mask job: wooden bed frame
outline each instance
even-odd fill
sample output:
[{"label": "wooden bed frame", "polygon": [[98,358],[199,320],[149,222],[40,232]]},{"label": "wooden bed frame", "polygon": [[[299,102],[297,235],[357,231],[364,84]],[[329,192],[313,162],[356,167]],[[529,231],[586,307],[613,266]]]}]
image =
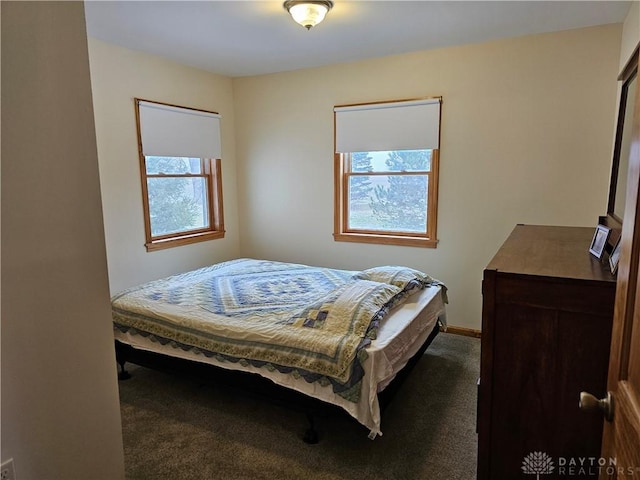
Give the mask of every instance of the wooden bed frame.
[{"label": "wooden bed frame", "polygon": [[[276,384],[270,380],[254,373],[226,369],[208,364],[169,356],[136,348],[115,340],[116,359],[120,369],[118,376],[119,380],[128,380],[132,375],[124,368],[127,362],[165,372],[182,376],[213,385],[236,389],[241,392],[306,414],[309,425],[302,439],[309,444],[318,443],[319,439],[315,419],[322,414],[339,411],[345,413],[340,407]],[[381,414],[385,410],[412,370],[440,331],[440,321],[436,321],[434,328],[417,352],[397,374],[390,384],[382,391],[378,393]]]}]

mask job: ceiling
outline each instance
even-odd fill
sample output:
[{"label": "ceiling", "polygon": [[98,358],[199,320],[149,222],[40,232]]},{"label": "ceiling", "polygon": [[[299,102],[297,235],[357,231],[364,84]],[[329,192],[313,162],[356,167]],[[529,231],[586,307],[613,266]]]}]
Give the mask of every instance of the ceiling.
[{"label": "ceiling", "polygon": [[386,1],[379,0],[357,1],[336,0],[324,22],[308,31],[294,22],[283,8],[281,0],[189,1],[103,1],[87,0],[85,5],[88,34],[100,40],[162,56],[180,63],[232,77],[265,74],[449,46],[483,42],[495,39],[622,22],[630,7],[631,1]]}]

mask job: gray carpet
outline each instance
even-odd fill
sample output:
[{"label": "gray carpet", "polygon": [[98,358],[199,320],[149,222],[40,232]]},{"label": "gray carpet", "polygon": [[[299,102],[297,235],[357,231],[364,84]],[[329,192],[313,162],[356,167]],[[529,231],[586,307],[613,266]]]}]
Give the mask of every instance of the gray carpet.
[{"label": "gray carpet", "polygon": [[215,387],[147,369],[128,365],[133,378],[120,383],[120,392],[127,479],[209,479],[234,480],[277,479],[334,480],[361,479],[384,480],[436,479],[440,480],[475,479],[477,438],[475,433],[476,411],[476,382],[479,372],[480,340],[472,338],[440,333],[382,416],[383,436],[372,441],[367,438],[367,430],[346,414],[323,416],[317,420],[321,443],[307,446],[300,438],[308,425],[303,414],[264,401],[241,395],[237,391]]}]

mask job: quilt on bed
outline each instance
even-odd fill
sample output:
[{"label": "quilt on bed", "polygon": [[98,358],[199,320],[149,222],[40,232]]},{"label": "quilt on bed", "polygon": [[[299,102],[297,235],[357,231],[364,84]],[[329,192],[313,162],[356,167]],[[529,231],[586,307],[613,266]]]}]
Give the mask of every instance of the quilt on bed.
[{"label": "quilt on bed", "polygon": [[115,327],[121,331],[147,336],[156,341],[225,361],[240,362],[303,377],[306,381],[332,385],[334,392],[350,401],[358,402],[367,345],[375,338],[379,322],[393,306],[400,304],[414,291],[439,283],[424,273],[404,267],[380,267],[358,272],[252,259],[237,259],[148,283],[126,291],[112,298],[112,310]]}]

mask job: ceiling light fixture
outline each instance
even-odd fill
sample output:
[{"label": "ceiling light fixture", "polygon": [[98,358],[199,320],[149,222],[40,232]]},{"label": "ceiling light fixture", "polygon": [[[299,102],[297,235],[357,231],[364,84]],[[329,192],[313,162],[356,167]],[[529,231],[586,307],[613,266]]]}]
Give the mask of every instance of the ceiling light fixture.
[{"label": "ceiling light fixture", "polygon": [[295,21],[306,28],[307,30],[323,21],[327,13],[333,6],[333,1],[327,0],[286,0],[283,5]]}]

